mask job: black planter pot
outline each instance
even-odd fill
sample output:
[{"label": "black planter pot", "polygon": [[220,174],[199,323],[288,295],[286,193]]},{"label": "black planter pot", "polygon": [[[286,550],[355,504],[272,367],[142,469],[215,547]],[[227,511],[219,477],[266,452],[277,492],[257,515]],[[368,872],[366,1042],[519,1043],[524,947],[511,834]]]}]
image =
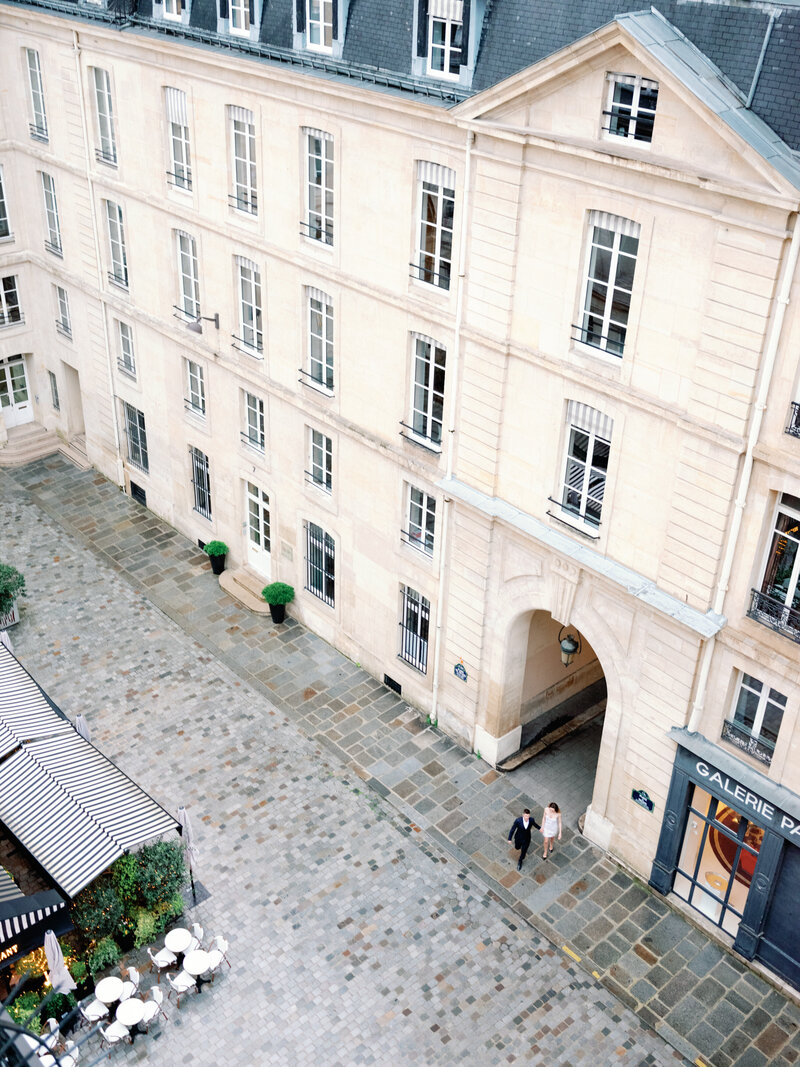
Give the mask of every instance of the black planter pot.
[{"label": "black planter pot", "polygon": [[209,557],[211,564],[212,571],[215,575],[219,575],[225,570],[225,565],[226,555],[222,554],[223,555],[210,555]]},{"label": "black planter pot", "polygon": [[283,622],[285,618],[286,608],[286,604],[270,604],[269,607],[272,620],[275,623],[279,623]]}]

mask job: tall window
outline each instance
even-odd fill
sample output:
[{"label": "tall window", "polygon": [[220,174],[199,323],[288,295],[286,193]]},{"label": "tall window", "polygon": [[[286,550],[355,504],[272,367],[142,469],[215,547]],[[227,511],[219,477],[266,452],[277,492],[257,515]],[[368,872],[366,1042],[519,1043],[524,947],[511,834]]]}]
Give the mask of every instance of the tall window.
[{"label": "tall window", "polygon": [[765,568],[760,591],[753,590],[749,616],[800,643],[800,499],[783,493],[775,519],[770,549]]},{"label": "tall window", "polygon": [[443,346],[431,338],[414,334],[414,367],[412,391],[412,423],[410,428],[414,435],[437,449],[441,447],[442,435],[446,351]]},{"label": "tall window", "polygon": [[309,436],[309,449],[310,449],[308,478],[312,483],[330,493],[332,489],[332,439],[319,431],[311,430]]},{"label": "tall window", "polygon": [[306,0],[307,40],[307,48],[314,50],[328,52],[332,52],[333,36],[333,0]]},{"label": "tall window", "polygon": [[730,718],[723,724],[722,737],[767,765],[771,762],[788,698],[747,673],[741,673]]},{"label": "tall window", "polygon": [[311,380],[327,390],[332,390],[334,382],[334,329],[333,306],[328,295],[319,290],[308,288],[309,341],[309,367],[308,374]]},{"label": "tall window", "polygon": [[117,366],[123,373],[135,378],[136,374],[136,367],[133,332],[129,324],[117,319],[118,337],[119,344]]},{"label": "tall window", "polygon": [[427,671],[430,610],[430,602],[416,591],[403,585],[401,589],[402,596],[401,619],[400,625],[401,633],[400,658],[423,673]]},{"label": "tall window", "polygon": [[52,406],[55,411],[60,411],[60,400],[58,390],[58,385],[56,376],[53,372],[48,370],[48,375],[51,391],[51,400]]},{"label": "tall window", "polygon": [[29,126],[30,136],[37,140],[48,141],[48,132],[40,62],[38,52],[32,49],[26,49],[26,54],[31,104],[32,121]]},{"label": "tall window", "polygon": [[12,275],[0,277],[0,328],[24,322],[24,318],[21,312],[16,276]]},{"label": "tall window", "polygon": [[12,236],[10,226],[3,179],[3,170],[0,166],[0,241]]},{"label": "tall window", "polygon": [[600,523],[614,420],[585,405],[570,400],[567,413],[567,449],[560,505],[564,511],[593,527],[597,527]]},{"label": "tall window", "polygon": [[56,329],[64,336],[71,338],[72,334],[70,313],[68,295],[65,289],[59,286],[55,286],[56,303],[57,307]]},{"label": "tall window", "polygon": [[439,77],[458,78],[463,61],[463,4],[458,0],[431,0],[429,11],[429,41],[428,72]]},{"label": "tall window", "polygon": [[116,166],[117,158],[113,121],[113,109],[109,74],[106,70],[99,68],[93,68],[99,143],[96,153],[96,157],[99,161]]},{"label": "tall window", "polygon": [[171,87],[165,87],[165,97],[169,135],[170,157],[170,169],[167,175],[171,184],[180,189],[191,190],[192,186],[191,169],[191,160],[187,104],[185,92]]},{"label": "tall window", "polygon": [[200,316],[199,283],[198,264],[195,238],[182,231],[176,231],[179,281],[180,291],[180,303],[178,308],[187,319],[197,320]]},{"label": "tall window", "polygon": [[251,25],[250,6],[253,0],[230,0],[229,30],[233,34],[245,36],[249,36]]},{"label": "tall window", "polygon": [[202,366],[190,360],[186,360],[187,393],[185,404],[186,409],[198,416],[205,417],[206,411],[206,401],[204,381],[204,372]]},{"label": "tall window", "polygon": [[207,519],[211,519],[211,498],[209,465],[208,456],[196,448],[190,445],[189,450],[192,469],[193,509]]},{"label": "tall window", "polygon": [[111,269],[108,274],[109,280],[122,288],[128,289],[128,271],[122,208],[117,204],[110,201],[105,201],[108,227]]},{"label": "tall window", "polygon": [[248,392],[244,392],[244,419],[245,425],[241,436],[244,442],[258,451],[263,453],[265,449],[265,427],[264,404],[263,400]]},{"label": "tall window", "polygon": [[145,422],[144,414],[130,404],[123,402],[128,458],[129,462],[144,472],[148,472],[149,468]]},{"label": "tall window", "polygon": [[252,354],[263,352],[261,278],[260,269],[255,262],[236,256],[239,297],[239,335],[236,339]]},{"label": "tall window", "polygon": [[408,543],[428,555],[432,555],[434,547],[435,522],[436,504],[435,498],[424,491],[413,486],[408,486],[408,527],[405,532]]},{"label": "tall window", "polygon": [[230,107],[229,112],[232,125],[233,179],[233,192],[230,197],[232,206],[238,210],[252,214],[257,214],[257,182],[255,128],[253,112],[240,107]]},{"label": "tall window", "polygon": [[40,172],[44,197],[45,217],[47,232],[47,237],[45,244],[47,250],[58,256],[62,256],[62,250],[60,226],[55,189],[52,177],[48,173]]},{"label": "tall window", "polygon": [[332,136],[320,130],[306,129],[307,181],[307,218],[305,224],[306,233],[310,238],[333,245],[334,227],[333,213],[334,165],[334,142]]},{"label": "tall window", "polygon": [[639,224],[620,217],[594,211],[590,213],[587,276],[582,321],[575,339],[615,356],[622,356],[625,344],[640,231]]},{"label": "tall window", "polygon": [[455,174],[452,170],[430,163],[418,161],[418,181],[420,204],[419,241],[415,269],[416,275],[420,280],[447,290],[450,286],[452,260],[455,193]]},{"label": "tall window", "polygon": [[604,113],[604,131],[612,135],[647,143],[651,142],[658,94],[658,82],[638,76],[610,73],[606,75],[609,85],[608,108]]},{"label": "tall window", "polygon": [[308,523],[306,529],[306,588],[330,606],[334,606],[335,600],[335,544],[333,538],[320,527],[312,523]]}]

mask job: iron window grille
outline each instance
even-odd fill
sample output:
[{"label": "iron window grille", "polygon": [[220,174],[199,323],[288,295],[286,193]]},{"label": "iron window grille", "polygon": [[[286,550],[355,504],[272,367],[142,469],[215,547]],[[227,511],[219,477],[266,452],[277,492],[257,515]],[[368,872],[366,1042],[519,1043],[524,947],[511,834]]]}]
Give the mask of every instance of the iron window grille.
[{"label": "iron window grille", "polygon": [[427,670],[430,611],[429,601],[414,590],[403,585],[402,590],[402,612],[400,624],[401,639],[400,658],[424,674]]},{"label": "iron window grille", "polygon": [[785,431],[788,434],[795,437],[800,437],[800,402],[793,402],[790,405],[789,419]]},{"label": "iron window grille", "polygon": [[125,427],[128,446],[128,461],[146,474],[149,470],[149,465],[145,422],[145,418],[143,413],[128,403],[123,403],[125,418]]},{"label": "iron window grille", "polygon": [[208,457],[197,448],[190,445],[189,449],[192,466],[192,476],[191,480],[193,488],[194,502],[193,509],[208,520],[212,518],[209,464]]},{"label": "iron window grille", "polygon": [[335,543],[332,537],[316,524],[308,523],[306,527],[306,589],[332,608],[335,603]]},{"label": "iron window grille", "polygon": [[603,130],[609,134],[641,142],[650,143],[652,139],[658,94],[658,83],[640,76],[613,74],[606,75],[610,83],[608,109],[603,112],[604,121]]}]

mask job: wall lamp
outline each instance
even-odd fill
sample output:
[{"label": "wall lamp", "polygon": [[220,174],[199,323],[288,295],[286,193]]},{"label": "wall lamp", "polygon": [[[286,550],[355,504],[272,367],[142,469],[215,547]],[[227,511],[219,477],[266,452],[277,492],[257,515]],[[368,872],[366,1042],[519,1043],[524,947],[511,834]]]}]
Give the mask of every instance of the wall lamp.
[{"label": "wall lamp", "polygon": [[218,331],[220,327],[219,316],[218,312],[212,317],[198,316],[196,319],[186,323],[186,328],[190,331],[197,334],[202,334],[203,331],[202,322],[205,321],[213,322]]},{"label": "wall lamp", "polygon": [[565,633],[566,627],[562,626],[558,637],[560,648],[561,660],[565,668],[570,666],[576,654],[580,654],[582,647],[580,635],[576,636],[570,633]]}]

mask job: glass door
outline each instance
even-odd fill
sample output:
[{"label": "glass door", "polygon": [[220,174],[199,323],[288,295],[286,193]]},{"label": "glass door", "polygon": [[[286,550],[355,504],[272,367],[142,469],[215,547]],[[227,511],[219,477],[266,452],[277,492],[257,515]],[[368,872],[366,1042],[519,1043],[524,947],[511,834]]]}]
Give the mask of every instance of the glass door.
[{"label": "glass door", "polygon": [[0,405],[7,429],[33,421],[33,407],[30,399],[24,357],[17,355],[0,362]]},{"label": "glass door", "polygon": [[248,562],[256,571],[266,579],[270,578],[271,556],[270,517],[270,504],[268,494],[252,483],[246,482],[247,524],[247,544]]}]

